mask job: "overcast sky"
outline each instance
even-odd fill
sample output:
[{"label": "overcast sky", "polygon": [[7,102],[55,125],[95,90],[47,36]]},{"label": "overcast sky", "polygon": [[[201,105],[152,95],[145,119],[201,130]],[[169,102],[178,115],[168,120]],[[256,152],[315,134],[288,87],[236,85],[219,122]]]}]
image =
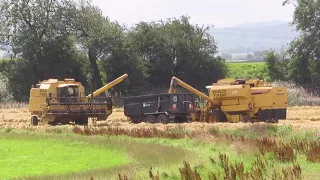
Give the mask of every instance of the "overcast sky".
[{"label": "overcast sky", "polygon": [[210,24],[216,27],[224,27],[249,22],[272,21],[276,20],[291,21],[294,7],[291,5],[282,6],[283,0],[192,0],[133,0],[92,0],[93,3],[99,5],[104,15],[106,15],[112,20],[116,20],[121,23],[124,23],[128,25],[141,21],[149,21],[163,19],[173,17],[179,17],[182,15],[190,15],[192,23],[203,24]]}]

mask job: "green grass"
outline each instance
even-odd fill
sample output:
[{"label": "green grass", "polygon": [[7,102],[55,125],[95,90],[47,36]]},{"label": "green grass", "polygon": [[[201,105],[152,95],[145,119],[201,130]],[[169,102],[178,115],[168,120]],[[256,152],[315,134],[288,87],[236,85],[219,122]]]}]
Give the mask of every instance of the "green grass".
[{"label": "green grass", "polygon": [[[185,139],[175,139],[177,140],[158,138],[133,138],[138,142],[146,144],[156,144],[170,146],[177,148],[182,148],[187,152],[184,159],[190,163],[192,171],[195,167],[203,179],[206,179],[211,172],[223,174],[223,170],[219,163],[219,157],[220,153],[225,153],[228,157],[230,163],[243,162],[245,171],[250,170],[258,156],[264,161],[268,161],[269,165],[266,174],[269,176],[265,179],[271,179],[272,173],[277,172],[281,174],[283,168],[291,167],[297,163],[302,167],[302,176],[307,179],[319,176],[319,173],[316,169],[320,168],[320,163],[312,163],[307,161],[305,155],[295,152],[297,155],[297,159],[295,163],[281,162],[275,158],[275,154],[269,153],[263,156],[259,152],[258,147],[248,141],[234,140],[231,139],[227,140],[217,137],[212,139],[203,136],[203,138]],[[268,137],[274,138],[278,141],[283,141],[289,143],[292,138],[299,137],[303,140],[308,137],[310,140],[314,140],[314,134],[317,133],[303,130],[293,130],[291,126],[282,125],[282,126],[260,124],[256,124],[249,127],[232,130],[220,129],[217,130],[219,134],[230,135],[234,137],[243,137],[251,139],[257,138]],[[161,164],[157,166],[153,166],[153,172],[159,172],[160,179],[180,179],[180,174],[179,169],[183,166],[182,161],[179,161],[170,165],[165,164]],[[147,169],[144,171],[139,172],[139,179],[147,178],[148,174]],[[209,158],[214,159],[217,163],[213,165]],[[119,139],[129,139],[125,136],[120,136]],[[171,157],[170,152],[166,155]]]},{"label": "green grass", "polygon": [[238,79],[239,78],[259,79],[266,79],[267,77],[267,71],[266,66],[264,62],[229,62],[227,64],[229,71],[227,77],[232,78]]},{"label": "green grass", "polygon": [[[198,171],[200,175],[204,178],[212,171],[221,171],[220,167],[218,165],[212,165],[209,158],[211,157],[217,159],[220,153],[226,153],[229,157],[231,161],[242,161],[246,163],[245,168],[247,169],[253,162],[255,157],[251,154],[241,153],[240,154],[236,147],[232,146],[231,144],[220,142],[207,142],[200,140],[183,139],[177,140],[171,140],[156,138],[152,138],[150,139],[141,139],[142,142],[155,143],[164,145],[171,146],[178,148],[183,148],[189,152],[184,159],[190,163],[192,167],[199,167]],[[154,172],[159,171],[161,176],[160,178],[171,179],[179,180],[180,178],[179,168],[181,168],[184,162],[180,161],[169,167],[165,165],[160,166],[154,168]]]},{"label": "green grass", "polygon": [[[264,156],[261,155],[256,147],[248,142],[236,140],[228,140],[217,138],[209,140],[204,137],[203,138],[187,139],[174,139],[176,140],[159,138],[132,138],[143,144],[155,144],[164,145],[177,148],[182,148],[187,152],[183,158],[190,163],[192,171],[195,167],[203,179],[206,179],[211,172],[223,174],[223,170],[219,163],[219,155],[224,152],[228,157],[230,163],[243,162],[245,171],[251,170],[257,157],[258,157],[269,162],[270,166],[267,171],[268,177],[265,179],[271,179],[271,174],[274,170],[282,173],[280,168],[276,167],[291,167],[294,163],[279,162],[272,153],[268,153]],[[241,128],[233,130],[220,129],[219,134],[231,135],[234,137],[238,137],[242,136],[250,139],[270,136],[283,141],[288,141],[297,135],[302,138],[305,137],[310,137],[310,131],[295,131],[289,126],[258,125],[254,125],[248,128]],[[159,172],[160,179],[174,179],[176,180],[181,179],[179,169],[183,167],[182,161],[178,161],[169,165],[167,164],[153,164],[153,172]],[[311,163],[307,161],[305,156],[299,153],[298,154],[296,162],[303,168],[303,177],[310,178],[320,176],[316,169],[320,167],[320,163]],[[148,169],[143,170],[138,173],[137,179],[146,179],[148,176]],[[119,139],[127,139],[130,137],[123,136],[119,136]],[[209,158],[214,159],[217,163],[213,165]],[[167,156],[172,157],[171,153],[166,153]],[[156,154],[160,156],[162,154]]]},{"label": "green grass", "polygon": [[[278,126],[262,124],[263,125],[255,124],[249,127],[232,130],[220,129],[213,128],[210,132],[217,132],[211,136],[207,134],[192,138],[175,139],[157,138],[135,138],[123,135],[121,136],[97,135],[87,136],[74,134],[64,128],[62,132],[58,131],[53,131],[50,133],[45,133],[15,130],[4,130],[0,135],[4,141],[0,141],[3,145],[0,149],[4,147],[8,148],[8,141],[15,142],[10,144],[10,149],[20,145],[15,151],[6,151],[7,155],[2,155],[1,159],[6,158],[10,159],[10,163],[17,162],[21,164],[23,157],[15,154],[26,153],[29,147],[38,147],[47,148],[50,144],[52,149],[51,160],[58,161],[66,160],[59,157],[61,152],[56,149],[81,147],[82,151],[89,152],[86,148],[102,148],[107,149],[111,147],[125,153],[123,156],[130,158],[125,165],[118,164],[116,167],[100,166],[100,168],[93,169],[88,165],[73,173],[63,174],[49,175],[42,175],[35,177],[29,177],[33,179],[91,179],[117,179],[118,174],[127,175],[129,179],[149,179],[149,171],[151,167],[153,174],[159,173],[160,179],[169,179],[176,180],[181,179],[179,168],[183,168],[183,161],[185,160],[190,163],[192,171],[196,167],[203,180],[207,178],[210,172],[219,172],[222,176],[224,173],[219,160],[219,154],[224,153],[228,156],[230,165],[236,162],[243,162],[245,171],[251,169],[257,157],[268,161],[271,165],[268,166],[266,179],[271,179],[271,174],[275,169],[281,171],[283,167],[292,167],[292,163],[286,163],[278,161],[272,153],[268,153],[262,156],[256,146],[247,140],[231,139],[225,139],[220,135],[225,135],[235,137],[243,137],[251,139],[268,136],[289,143],[290,139],[294,138],[314,140],[316,132],[305,131],[293,129],[289,126]],[[303,170],[303,177],[307,179],[313,179],[319,175],[320,163],[311,163],[307,161],[304,154],[298,153],[296,163],[300,164]],[[76,165],[90,163],[82,158],[72,160],[72,164]],[[10,172],[16,174],[21,171],[12,166],[0,172]],[[25,170],[36,169],[37,163],[31,163],[31,161],[24,161],[29,163],[28,167],[20,168]],[[90,160],[97,154],[98,158],[104,156],[99,153],[90,153]],[[43,156],[40,152],[44,150],[35,148],[38,152],[34,157],[39,157]],[[65,151],[66,155],[72,156],[74,152]],[[210,158],[214,159],[217,163],[212,163]],[[19,174],[23,177],[26,174]],[[48,163],[52,161],[44,161]]]},{"label": "green grass", "polygon": [[[130,178],[137,179],[145,179],[149,177],[148,171],[150,167],[177,167],[173,165],[182,162],[189,152],[183,148],[168,146],[163,144],[140,141],[143,139],[137,139],[125,136],[83,136],[75,134],[62,127],[61,128],[57,127],[54,131],[38,132],[34,132],[26,130],[4,129],[2,133],[0,130],[0,137],[11,140],[31,141],[36,142],[60,140],[64,142],[78,142],[81,144],[86,144],[90,147],[99,147],[104,149],[107,147],[120,151],[122,156],[127,157],[127,163],[120,166],[116,166],[110,167],[101,165],[100,167],[79,169],[71,173],[63,174],[49,174],[45,173],[31,176],[20,174],[19,177],[25,179],[39,179],[43,180],[48,179],[90,179],[92,176],[95,179],[117,179],[119,173],[127,174]],[[59,152],[56,148],[52,155],[54,157],[60,156]],[[108,158],[99,154],[96,155],[104,159],[105,157],[108,162]],[[7,156],[12,158],[15,154],[12,152]],[[14,167],[9,167],[11,172],[16,171]],[[90,154],[91,162],[95,155]],[[76,166],[80,162],[71,162]],[[21,146],[18,151],[25,151]],[[29,170],[35,164],[31,164],[28,168]],[[74,152],[66,152],[66,154],[71,154]],[[111,157],[115,153],[109,153]],[[80,149],[86,150],[84,147]]]},{"label": "green grass", "polygon": [[85,142],[73,141],[65,141],[57,139],[42,140],[20,139],[8,138],[2,137],[0,140],[0,160],[1,166],[0,173],[0,177],[5,179],[14,177],[55,174],[63,174],[73,172],[118,166],[127,163],[128,159],[122,151],[115,150],[111,147],[105,147],[91,146]]},{"label": "green grass", "polygon": [[7,61],[11,60],[11,58],[0,58],[0,61]]}]

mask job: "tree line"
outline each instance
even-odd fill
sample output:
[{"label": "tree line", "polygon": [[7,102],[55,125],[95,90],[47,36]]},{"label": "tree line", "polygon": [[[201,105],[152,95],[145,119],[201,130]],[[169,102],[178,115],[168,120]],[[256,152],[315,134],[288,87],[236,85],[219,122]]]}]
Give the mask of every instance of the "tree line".
[{"label": "tree line", "polygon": [[[85,86],[87,93],[93,91],[125,73],[129,74],[130,86],[116,85],[111,93],[127,95],[138,95],[150,92],[157,93],[167,91],[172,76],[176,76],[202,91],[206,91],[205,86],[225,77],[228,71],[224,58],[217,55],[218,50],[214,37],[209,34],[209,26],[202,26],[191,24],[188,16],[149,22],[140,22],[130,28],[115,21],[111,21],[107,16],[103,16],[101,10],[89,1],[80,0],[0,0],[0,40],[1,48],[13,53],[11,59],[0,61],[0,76],[7,90],[16,101],[28,101],[30,87],[42,80],[53,78],[63,79],[67,77],[74,78]],[[291,3],[295,4],[294,18],[292,22],[301,33],[300,37],[292,41],[289,49],[280,53],[270,51],[258,56],[266,61],[269,76],[271,81],[280,80],[291,80],[304,85],[309,84],[319,84],[320,71],[318,71],[320,54],[320,20],[318,15],[320,6],[319,0],[302,0],[288,1],[283,3]]]},{"label": "tree line", "polygon": [[119,85],[113,89],[115,93],[125,93],[129,95],[136,95],[152,89],[168,88],[172,76],[177,76],[200,89],[220,78],[224,77],[227,70],[223,58],[216,56],[217,46],[212,36],[208,33],[209,27],[194,25],[189,22],[189,17],[185,16],[178,18],[148,22],[141,22],[132,27],[127,27],[102,15],[101,9],[87,1],[65,0],[1,0],[0,31],[0,45],[13,53],[12,60],[0,62],[1,72],[5,78],[8,90],[12,93],[15,100],[27,100],[31,86],[42,80],[53,78],[62,79],[66,77],[71,77],[83,83],[87,91],[92,91],[100,87],[125,73],[129,73],[130,87]]}]

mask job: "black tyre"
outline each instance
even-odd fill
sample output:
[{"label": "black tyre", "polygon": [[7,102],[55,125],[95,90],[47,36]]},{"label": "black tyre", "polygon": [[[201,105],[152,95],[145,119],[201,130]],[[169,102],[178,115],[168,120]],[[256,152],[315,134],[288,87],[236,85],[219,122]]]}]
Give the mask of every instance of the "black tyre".
[{"label": "black tyre", "polygon": [[170,121],[169,120],[168,116],[164,114],[160,114],[157,118],[157,122],[160,123],[166,124]]},{"label": "black tyre", "polygon": [[37,116],[32,116],[31,119],[31,125],[36,126],[38,125],[39,121]]},{"label": "black tyre", "polygon": [[156,122],[156,117],[153,115],[147,115],[144,119],[146,123],[151,123],[152,124]]},{"label": "black tyre", "polygon": [[80,118],[82,119],[78,119],[76,123],[79,125],[88,125],[88,118]]},{"label": "black tyre", "polygon": [[272,117],[270,121],[270,123],[278,123],[279,121],[278,117]]},{"label": "black tyre", "polygon": [[134,124],[138,124],[141,123],[141,117],[128,117],[128,121]]},{"label": "black tyre", "polygon": [[186,123],[192,123],[193,121],[191,116],[187,116],[186,119]]},{"label": "black tyre", "polygon": [[215,110],[213,113],[213,115],[214,115],[217,122],[226,122],[227,120],[226,116],[223,111],[219,110]]},{"label": "black tyre", "polygon": [[214,113],[211,113],[207,115],[206,120],[207,123],[213,123],[217,122],[216,115],[215,117]]},{"label": "black tyre", "polygon": [[242,122],[248,123],[246,122],[252,122],[252,118],[247,114],[242,114],[243,120],[242,118]]},{"label": "black tyre", "polygon": [[272,123],[278,123],[279,120],[278,115],[276,110],[273,109],[271,110],[270,111],[271,116],[269,122]]}]

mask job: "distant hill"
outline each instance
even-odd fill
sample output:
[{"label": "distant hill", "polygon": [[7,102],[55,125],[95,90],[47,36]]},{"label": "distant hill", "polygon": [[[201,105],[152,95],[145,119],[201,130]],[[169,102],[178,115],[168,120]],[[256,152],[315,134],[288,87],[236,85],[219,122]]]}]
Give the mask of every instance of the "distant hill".
[{"label": "distant hill", "polygon": [[295,31],[294,27],[290,26],[289,22],[277,21],[270,22],[264,22],[241,24],[236,26],[225,28],[214,28],[209,31],[214,37],[218,45],[219,50],[222,54],[223,52],[230,53],[251,53],[255,51],[263,50],[267,50],[271,48],[279,51],[282,47],[287,45],[293,39],[298,36],[298,32]]},{"label": "distant hill", "polygon": [[5,56],[5,51],[1,51],[0,49],[0,58],[4,58]]},{"label": "distant hill", "polygon": [[10,55],[5,51],[0,50],[0,59],[3,59],[10,58]]}]

